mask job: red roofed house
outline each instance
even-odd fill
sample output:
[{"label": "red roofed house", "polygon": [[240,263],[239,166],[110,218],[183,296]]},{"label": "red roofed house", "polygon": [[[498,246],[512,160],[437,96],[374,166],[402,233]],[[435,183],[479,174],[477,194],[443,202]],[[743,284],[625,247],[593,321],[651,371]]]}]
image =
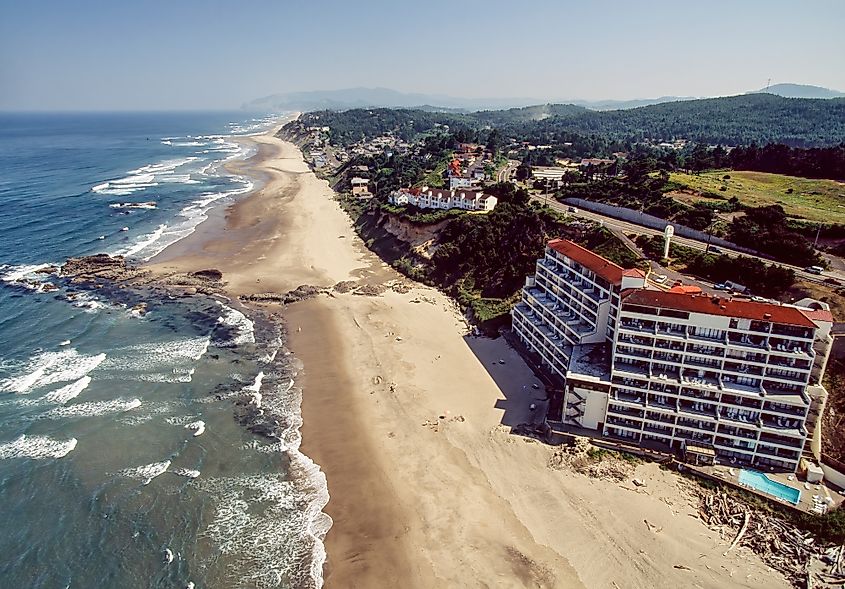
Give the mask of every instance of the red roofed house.
[{"label": "red roofed house", "polygon": [[602,435],[634,443],[684,452],[690,460],[714,460],[757,468],[795,472],[802,456],[818,458],[819,449],[812,446],[812,430],[827,393],[820,384],[831,345],[832,316],[825,304],[807,299],[791,306],[714,296],[678,288],[674,291],[649,290],[642,271],[623,268],[568,240],[551,240],[534,276],[527,278],[522,300],[513,310],[513,330],[534,358],[564,386],[560,413],[546,417],[553,427],[598,430]]}]

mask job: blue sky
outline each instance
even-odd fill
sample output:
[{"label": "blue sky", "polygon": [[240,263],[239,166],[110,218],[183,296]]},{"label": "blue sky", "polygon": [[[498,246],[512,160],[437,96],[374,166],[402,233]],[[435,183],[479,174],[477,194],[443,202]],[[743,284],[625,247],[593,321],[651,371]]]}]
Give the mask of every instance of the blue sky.
[{"label": "blue sky", "polygon": [[537,97],[543,99],[626,99],[666,95],[707,96],[734,94],[780,82],[810,83],[845,91],[845,2],[839,0],[713,0],[692,2],[655,0],[555,1],[342,1],[256,0],[219,2],[215,0],[126,1],[0,0],[0,109],[135,109],[236,108],[252,99],[277,92],[368,86],[468,97]]}]

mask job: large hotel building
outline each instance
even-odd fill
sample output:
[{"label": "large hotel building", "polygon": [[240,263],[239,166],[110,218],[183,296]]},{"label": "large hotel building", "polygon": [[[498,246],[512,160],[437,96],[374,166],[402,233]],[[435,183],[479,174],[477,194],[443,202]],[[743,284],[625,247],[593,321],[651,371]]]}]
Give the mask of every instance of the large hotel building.
[{"label": "large hotel building", "polygon": [[550,375],[562,385],[562,402],[547,421],[566,430],[596,430],[603,435],[637,444],[691,452],[720,462],[795,472],[803,455],[810,456],[815,425],[827,394],[820,384],[831,346],[832,317],[828,305],[807,298],[789,306],[740,298],[687,293],[684,289],[659,290],[648,286],[644,272],[625,269],[568,240],[552,240],[537,263],[535,276],[527,278],[520,303],[512,310],[514,332]]}]

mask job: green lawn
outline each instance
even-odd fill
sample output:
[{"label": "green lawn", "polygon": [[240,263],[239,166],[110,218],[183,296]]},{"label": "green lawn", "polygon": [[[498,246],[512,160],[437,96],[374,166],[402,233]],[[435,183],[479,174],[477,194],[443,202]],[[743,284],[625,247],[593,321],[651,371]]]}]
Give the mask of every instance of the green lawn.
[{"label": "green lawn", "polygon": [[[671,196],[685,203],[726,201],[734,196],[744,205],[757,206],[780,204],[789,216],[805,219],[812,222],[833,223],[845,223],[845,184],[830,180],[818,180],[759,172],[741,171],[710,171],[696,175],[680,173],[670,173],[670,181],[686,186],[688,190],[672,192]],[[730,179],[724,179],[724,175],[729,175]]]}]

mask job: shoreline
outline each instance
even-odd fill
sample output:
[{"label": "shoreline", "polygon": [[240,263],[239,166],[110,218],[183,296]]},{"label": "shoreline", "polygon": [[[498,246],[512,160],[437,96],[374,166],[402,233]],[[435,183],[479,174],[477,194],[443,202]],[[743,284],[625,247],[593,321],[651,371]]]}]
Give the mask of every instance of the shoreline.
[{"label": "shoreline", "polygon": [[[158,276],[216,268],[222,272],[228,297],[287,292],[305,283],[325,288],[331,293],[286,306],[260,305],[265,311],[279,312],[287,325],[290,351],[302,362],[302,452],[317,464],[327,477],[329,501],[324,510],[335,521],[325,538],[324,582],[327,587],[437,587],[450,586],[589,587],[720,587],[789,586],[753,555],[739,551],[722,558],[725,541],[696,518],[697,511],[679,477],[650,464],[636,466],[636,476],[649,484],[645,491],[551,467],[556,449],[510,434],[510,427],[533,419],[528,406],[543,391],[533,391],[534,375],[504,340],[470,337],[455,304],[438,291],[402,278],[365,247],[325,181],[315,178],[295,146],[267,134],[248,138],[259,146],[256,154],[243,162],[241,174],[266,174],[267,182],[199,225],[196,231],[144,265]],[[374,297],[330,290],[340,281],[381,286],[385,291]],[[408,289],[389,289],[394,282],[406,283]]]}]

